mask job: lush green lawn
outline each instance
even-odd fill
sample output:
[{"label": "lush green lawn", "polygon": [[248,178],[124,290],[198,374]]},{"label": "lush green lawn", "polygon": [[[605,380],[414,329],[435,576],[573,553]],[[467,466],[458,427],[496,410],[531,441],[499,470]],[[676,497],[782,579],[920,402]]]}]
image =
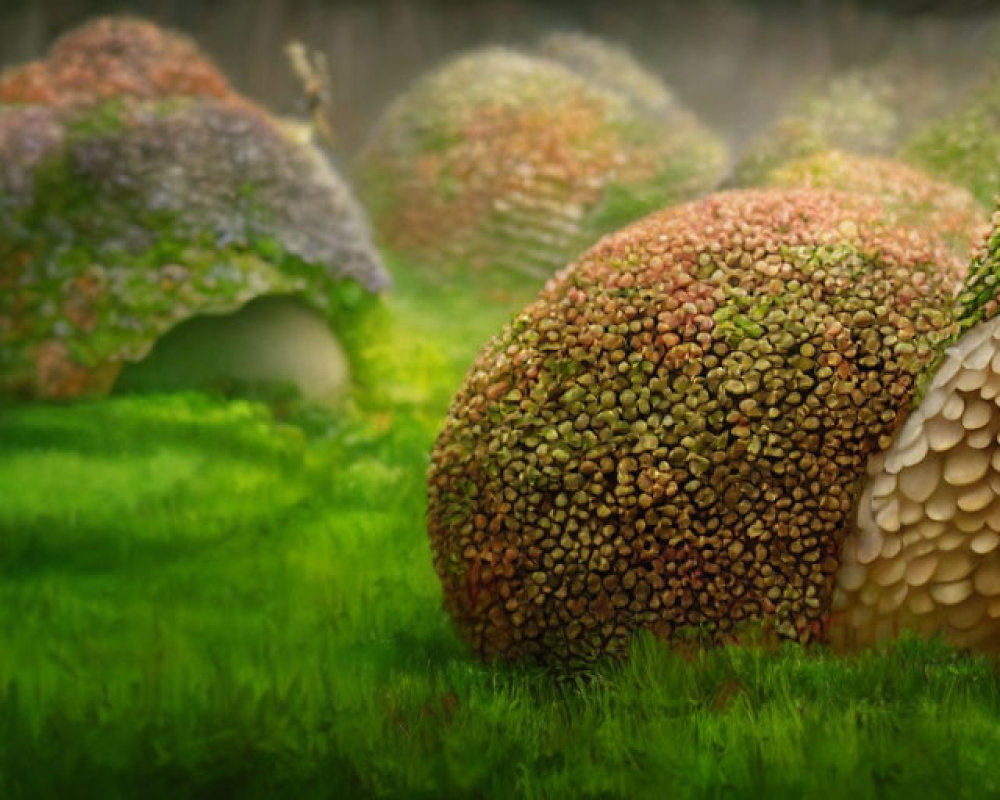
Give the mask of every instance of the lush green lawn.
[{"label": "lush green lawn", "polygon": [[628,665],[603,664],[588,675],[560,676],[476,663],[457,640],[443,611],[423,527],[426,456],[450,396],[477,349],[530,291],[445,289],[405,275],[388,311],[368,321],[366,386],[338,416],[279,406],[277,422],[263,405],[198,396],[124,397],[81,405],[0,410],[0,797],[345,797],[349,796],[700,797],[1000,797],[1000,684],[992,662],[958,655],[942,645],[909,642],[852,660],[792,647],[776,652],[733,649],[685,656],[641,638]]}]

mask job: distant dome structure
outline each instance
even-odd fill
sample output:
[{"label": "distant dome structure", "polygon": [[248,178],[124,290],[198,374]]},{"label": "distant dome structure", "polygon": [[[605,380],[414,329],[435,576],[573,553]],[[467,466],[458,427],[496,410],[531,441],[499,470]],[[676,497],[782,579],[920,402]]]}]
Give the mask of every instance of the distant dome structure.
[{"label": "distant dome structure", "polygon": [[920,170],[897,161],[877,156],[864,156],[832,150],[791,161],[771,171],[761,182],[761,186],[791,189],[796,188],[829,189],[872,196],[880,199],[887,214],[891,214],[897,222],[912,228],[920,228],[932,230],[953,250],[956,257],[970,260],[989,232],[989,219],[970,192],[965,189],[931,177]]},{"label": "distant dome structure", "polygon": [[985,208],[992,209],[1000,191],[1000,77],[994,75],[992,79],[967,93],[958,108],[927,123],[915,132],[901,147],[900,156],[904,160],[970,190]]},{"label": "distant dome structure", "polygon": [[551,58],[494,47],[462,55],[417,82],[388,108],[358,159],[359,186],[385,243],[421,262],[441,268],[547,275],[606,231],[661,206],[709,191],[724,174],[727,157],[725,145],[686,111],[665,118],[642,107],[639,94],[649,93],[652,78],[642,78],[643,93],[608,85]]},{"label": "distant dome structure", "polygon": [[133,17],[102,17],[66,34],[54,43],[46,58],[11,70],[0,76],[0,101],[9,104],[39,104],[56,107],[80,108],[95,105],[107,100],[130,98],[161,99],[167,97],[207,97],[241,104],[247,102],[231,88],[228,82],[215,66],[188,37],[164,30],[152,23]]},{"label": "distant dome structure", "polygon": [[[211,314],[218,322],[253,300],[273,296],[296,298],[303,310],[335,328],[364,297],[387,288],[390,280],[373,245],[363,212],[345,184],[311,145],[288,138],[271,116],[236,93],[189,40],[130,18],[103,18],[57,41],[49,58],[0,75],[0,263],[0,390],[25,397],[69,397],[110,391],[125,364],[143,359],[160,337],[188,319]],[[296,374],[265,376],[245,363],[253,357],[218,363],[222,379],[298,379]],[[259,306],[256,319],[275,334],[301,327],[263,323]],[[340,348],[330,331],[326,352]],[[264,308],[287,312],[287,304],[264,304]],[[213,348],[211,339],[190,347]],[[222,335],[217,325],[204,329]]]},{"label": "distant dome structure", "polygon": [[826,84],[796,97],[774,123],[752,141],[735,166],[733,176],[734,184],[741,187],[757,186],[774,169],[789,161],[831,150],[838,150],[869,155],[884,155],[891,152],[897,139],[900,122],[899,114],[893,104],[893,88],[888,82],[873,74],[857,71],[834,77]]},{"label": "distant dome structure", "polygon": [[939,116],[955,103],[953,83],[932,66],[916,61],[910,54],[896,53],[877,64],[833,75],[794,97],[770,126],[752,140],[739,157],[733,171],[732,184],[741,187],[757,186],[769,172],[789,161],[833,150],[865,156],[893,156],[904,140],[926,120]]}]

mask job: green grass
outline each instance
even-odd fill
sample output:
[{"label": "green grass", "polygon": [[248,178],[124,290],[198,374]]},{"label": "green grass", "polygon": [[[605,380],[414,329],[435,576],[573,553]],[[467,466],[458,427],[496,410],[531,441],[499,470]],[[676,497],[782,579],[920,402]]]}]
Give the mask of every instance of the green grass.
[{"label": "green grass", "polygon": [[646,797],[987,797],[1000,795],[1000,685],[992,662],[958,654],[941,644],[912,641],[850,659],[790,646],[778,651],[727,649],[695,654],[675,652],[647,637],[637,639],[631,660],[572,676],[476,662],[456,637],[444,612],[423,527],[426,457],[451,395],[483,341],[531,294],[532,287],[443,287],[399,269],[400,290],[367,333],[365,382],[351,406],[337,414],[192,395],[123,397],[72,405],[0,410],[0,797]]}]

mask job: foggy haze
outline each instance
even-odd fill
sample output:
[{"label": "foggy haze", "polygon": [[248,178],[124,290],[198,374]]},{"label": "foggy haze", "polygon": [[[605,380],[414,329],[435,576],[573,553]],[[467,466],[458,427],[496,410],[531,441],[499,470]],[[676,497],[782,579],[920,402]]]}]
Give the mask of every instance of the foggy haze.
[{"label": "foggy haze", "polygon": [[671,86],[683,101],[738,148],[776,116],[787,100],[810,85],[843,70],[894,61],[905,75],[910,68],[928,71],[955,94],[986,75],[1000,49],[999,12],[986,2],[854,4],[816,0],[801,4],[734,2],[547,2],[524,0],[477,0],[473,2],[286,0],[146,0],[139,2],[103,2],[92,0],[1,0],[0,5],[0,67],[40,57],[54,38],[98,13],[134,13],[191,34],[219,64],[236,88],[283,114],[303,113],[300,90],[282,52],[291,37],[327,54],[333,78],[333,109],[339,138],[349,150],[361,142],[380,111],[417,76],[456,52],[491,43],[529,47],[551,31],[583,31],[622,43]]}]

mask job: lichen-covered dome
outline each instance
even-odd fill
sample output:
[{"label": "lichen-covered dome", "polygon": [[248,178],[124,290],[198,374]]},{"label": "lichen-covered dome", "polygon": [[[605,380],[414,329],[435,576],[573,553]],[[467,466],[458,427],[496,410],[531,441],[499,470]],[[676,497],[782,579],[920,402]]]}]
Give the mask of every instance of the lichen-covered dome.
[{"label": "lichen-covered dome", "polygon": [[54,43],[46,58],[8,71],[0,75],[0,104],[39,104],[56,107],[76,107],[92,105],[115,98],[161,98],[171,96],[201,96],[238,103],[246,103],[231,87],[212,62],[201,53],[193,41],[181,35],[168,32],[149,22],[131,17],[103,17],[86,24],[65,35]]},{"label": "lichen-covered dome", "polygon": [[[190,316],[233,310],[261,294],[300,294],[335,318],[348,299],[384,288],[389,279],[372,244],[363,211],[320,154],[307,145],[289,140],[266,113],[233,96],[186,41],[142,23],[103,21],[60,41],[51,60],[4,75],[0,87],[36,87],[29,91],[0,91],[0,98],[19,100],[0,109],[0,390],[17,394],[60,397],[107,391],[125,362],[141,358],[161,334]],[[55,81],[49,93],[44,92],[46,74]]]},{"label": "lichen-covered dome", "polygon": [[869,459],[892,444],[920,375],[956,329],[948,306],[966,265],[930,230],[898,225],[877,198],[816,190],[726,192],[653,215],[605,238],[549,282],[544,291],[483,350],[455,398],[433,452],[429,480],[428,528],[446,604],[460,632],[481,656],[573,662],[626,653],[631,632],[644,627],[664,638],[694,629],[718,639],[759,625],[789,639],[809,641],[825,636],[839,558]]},{"label": "lichen-covered dome", "polygon": [[955,76],[946,76],[939,66],[910,54],[896,52],[875,64],[835,75],[794,97],[772,125],[754,139],[741,155],[734,169],[732,184],[741,187],[759,186],[769,172],[790,161],[833,150],[871,156],[891,156],[897,153],[899,146],[926,122],[949,112],[956,103],[956,86],[965,82]]},{"label": "lichen-covered dome", "polygon": [[996,78],[972,91],[958,108],[940,118],[929,122],[918,130],[903,145],[900,152],[901,158],[971,191],[986,208],[992,209],[996,198],[1000,193],[1000,79]]},{"label": "lichen-covered dome", "polygon": [[605,231],[657,207],[694,196],[711,188],[722,175],[726,159],[724,145],[688,114],[668,122],[639,110],[625,94],[597,86],[558,62],[493,47],[462,56],[419,81],[387,110],[360,157],[361,186],[383,238],[392,246],[438,266],[548,274]]},{"label": "lichen-covered dome", "polygon": [[834,149],[868,155],[886,155],[892,152],[899,140],[901,123],[897,94],[893,85],[877,73],[856,71],[832,78],[826,85],[796,97],[776,121],[753,141],[741,156],[733,171],[733,185],[744,187],[760,185],[770,172],[789,161]]},{"label": "lichen-covered dome", "polygon": [[939,116],[955,105],[953,81],[948,81],[934,68],[905,56],[895,55],[878,64],[836,75],[795,96],[772,125],[753,139],[741,155],[733,171],[732,185],[742,187],[759,186],[767,174],[786,162],[831,150],[840,150],[861,155],[891,156],[923,121]]},{"label": "lichen-covered dome", "polygon": [[877,197],[898,222],[911,227],[926,227],[935,232],[964,260],[970,260],[988,233],[989,225],[986,214],[967,190],[933,178],[914,168],[893,160],[876,156],[865,156],[832,150],[785,163],[766,175],[760,184],[765,187],[830,189],[864,194]]}]

